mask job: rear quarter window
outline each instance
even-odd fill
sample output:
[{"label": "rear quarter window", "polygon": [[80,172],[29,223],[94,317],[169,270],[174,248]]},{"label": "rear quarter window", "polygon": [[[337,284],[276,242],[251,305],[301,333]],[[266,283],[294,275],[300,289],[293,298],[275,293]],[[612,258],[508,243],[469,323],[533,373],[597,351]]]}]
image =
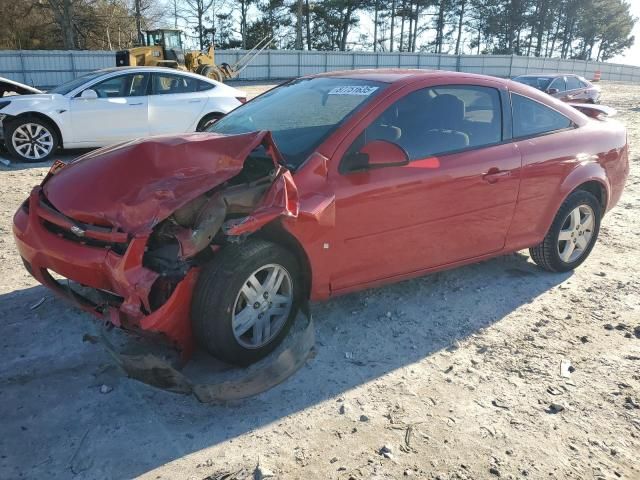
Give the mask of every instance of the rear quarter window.
[{"label": "rear quarter window", "polygon": [[211,83],[203,81],[198,81],[198,91],[206,91],[215,88],[215,85]]},{"label": "rear quarter window", "polygon": [[514,138],[530,137],[554,132],[569,128],[573,126],[572,121],[560,113],[545,105],[536,101],[518,94],[511,93],[513,124],[513,134]]}]

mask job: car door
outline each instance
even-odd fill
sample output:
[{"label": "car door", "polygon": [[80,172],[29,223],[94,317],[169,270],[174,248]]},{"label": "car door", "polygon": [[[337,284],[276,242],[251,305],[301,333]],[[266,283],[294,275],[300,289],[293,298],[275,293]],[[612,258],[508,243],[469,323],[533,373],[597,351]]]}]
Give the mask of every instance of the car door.
[{"label": "car door", "polygon": [[564,76],[560,76],[555,78],[550,84],[547,88],[547,92],[555,91],[555,93],[550,94],[559,99],[563,100],[565,96],[566,86],[566,81]]},{"label": "car door", "polygon": [[174,73],[152,73],[152,94],[149,100],[149,111],[150,131],[152,135],[182,133],[195,130],[195,126],[202,115],[206,102],[206,92],[198,91],[199,79]]},{"label": "car door", "polygon": [[522,156],[522,178],[517,206],[507,242],[511,245],[530,245],[538,241],[548,227],[549,212],[556,212],[558,195],[567,176],[580,162],[577,157],[584,155],[576,146],[577,137],[571,133],[576,127],[572,120],[548,105],[512,91],[511,95],[512,105],[513,141],[517,144]]},{"label": "car door", "polygon": [[566,96],[565,101],[582,103],[587,101],[588,97],[586,94],[586,90],[578,78],[574,76],[567,76],[566,82],[567,88]]},{"label": "car door", "polygon": [[492,87],[472,85],[452,85],[417,89],[404,95],[371,121],[344,153],[342,162],[375,139],[393,143],[406,150],[410,161],[406,165],[351,171],[342,168],[330,178],[336,197],[336,236],[337,256],[332,274],[331,289],[335,291],[445,265],[499,251],[503,248],[515,205],[519,186],[521,159],[517,146],[510,142],[509,112],[507,92]]},{"label": "car door", "polygon": [[82,91],[75,95],[70,103],[71,119],[73,127],[71,143],[76,143],[87,147],[108,145],[149,135],[147,111],[148,104],[147,87],[149,80],[149,75],[145,73],[133,73],[114,76],[91,85],[84,90],[90,89],[96,92],[97,98],[82,97]]}]

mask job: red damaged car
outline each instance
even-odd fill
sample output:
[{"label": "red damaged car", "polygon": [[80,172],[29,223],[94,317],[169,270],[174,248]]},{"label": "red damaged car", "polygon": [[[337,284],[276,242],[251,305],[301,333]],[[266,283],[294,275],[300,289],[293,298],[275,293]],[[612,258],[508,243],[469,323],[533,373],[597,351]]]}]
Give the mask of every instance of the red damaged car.
[{"label": "red damaged car", "polygon": [[628,149],[625,128],[604,116],[609,110],[598,106],[572,107],[521,83],[484,76],[436,71],[375,70],[339,72],[301,78],[279,86],[231,112],[204,133],[144,139],[94,151],[66,166],[57,163],[14,216],[14,235],[27,270],[40,282],[123,329],[160,334],[188,355],[196,341],[217,357],[236,364],[248,364],[268,354],[285,336],[302,301],[323,299],[528,248],[535,263],[550,271],[572,270],[587,258],[597,239],[602,216],[618,202],[628,173]]}]

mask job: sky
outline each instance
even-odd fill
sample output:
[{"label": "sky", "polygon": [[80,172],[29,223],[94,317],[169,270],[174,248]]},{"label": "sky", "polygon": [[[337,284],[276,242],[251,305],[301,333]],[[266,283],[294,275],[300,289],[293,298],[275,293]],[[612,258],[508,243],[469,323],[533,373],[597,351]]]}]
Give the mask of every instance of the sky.
[{"label": "sky", "polygon": [[622,54],[612,58],[613,59],[607,60],[612,63],[619,63],[640,66],[640,0],[630,0],[631,8],[631,12],[633,16],[639,19],[636,23],[633,32],[635,36],[635,42],[633,46]]}]

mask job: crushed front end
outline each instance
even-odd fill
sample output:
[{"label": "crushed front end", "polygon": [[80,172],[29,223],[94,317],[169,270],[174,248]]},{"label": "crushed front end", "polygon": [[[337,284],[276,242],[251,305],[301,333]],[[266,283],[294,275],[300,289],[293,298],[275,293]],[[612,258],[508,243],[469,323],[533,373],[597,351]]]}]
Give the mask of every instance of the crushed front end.
[{"label": "crushed front end", "polygon": [[[184,358],[189,358],[194,346],[189,315],[192,294],[200,266],[212,258],[228,241],[237,241],[280,215],[297,216],[297,194],[290,172],[279,163],[280,156],[267,131],[229,137],[205,135],[134,142],[97,151],[67,166],[56,163],[40,185],[36,187],[14,216],[14,234],[17,247],[27,269],[39,282],[88,311],[125,330],[158,337],[180,350]],[[115,182],[111,188],[103,182]]]}]

